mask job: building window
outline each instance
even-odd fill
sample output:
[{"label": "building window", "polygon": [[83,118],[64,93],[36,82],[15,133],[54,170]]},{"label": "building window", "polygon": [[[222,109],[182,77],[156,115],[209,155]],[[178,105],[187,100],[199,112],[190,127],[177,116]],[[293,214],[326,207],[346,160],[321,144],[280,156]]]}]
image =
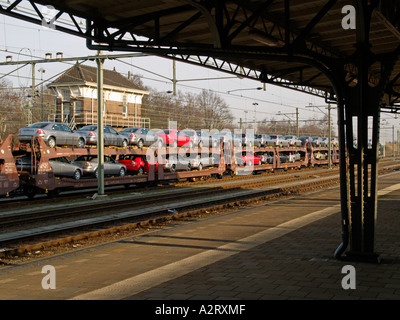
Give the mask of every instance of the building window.
[{"label": "building window", "polygon": [[74,114],[76,114],[77,115],[82,113],[82,101],[75,101],[75,107]]},{"label": "building window", "polygon": [[127,99],[127,95],[125,94],[123,94],[122,99],[122,112],[123,118],[127,118],[128,116],[128,112]]},{"label": "building window", "polygon": [[122,106],[122,112],[123,118],[127,118],[128,116],[128,107],[126,106]]},{"label": "building window", "polygon": [[71,94],[69,89],[61,89],[60,91],[62,98],[63,101],[69,101],[70,99]]}]

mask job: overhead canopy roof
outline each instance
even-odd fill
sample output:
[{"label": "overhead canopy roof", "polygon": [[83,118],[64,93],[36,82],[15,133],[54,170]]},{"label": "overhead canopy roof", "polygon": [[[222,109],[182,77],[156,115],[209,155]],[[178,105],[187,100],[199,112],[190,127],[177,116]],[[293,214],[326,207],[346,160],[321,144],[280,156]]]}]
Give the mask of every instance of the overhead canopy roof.
[{"label": "overhead canopy roof", "polygon": [[[144,52],[170,57],[262,81],[296,89],[335,100],[335,93],[332,83],[324,71],[340,64],[344,67],[343,80],[351,86],[357,84],[357,67],[352,57],[356,51],[357,33],[363,26],[358,25],[356,29],[344,29],[342,24],[351,22],[351,11],[342,11],[344,6],[351,5],[354,1],[330,0],[193,0],[140,0],[134,1],[112,0],[84,0],[23,1],[17,0],[1,6],[0,12],[36,23],[41,24],[88,39],[88,47],[95,49]],[[382,75],[383,66],[381,62],[387,58],[395,61],[387,81],[383,103],[393,111],[397,110],[396,104],[400,103],[400,0],[371,1],[370,4],[375,6],[372,12],[369,39],[372,56],[377,61],[369,69],[369,82],[372,87],[377,85]]]}]

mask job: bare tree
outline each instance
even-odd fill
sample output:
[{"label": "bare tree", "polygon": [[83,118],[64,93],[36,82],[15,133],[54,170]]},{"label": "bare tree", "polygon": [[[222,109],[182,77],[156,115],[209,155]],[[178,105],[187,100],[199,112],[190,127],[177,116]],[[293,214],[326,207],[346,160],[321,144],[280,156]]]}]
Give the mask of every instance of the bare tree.
[{"label": "bare tree", "polygon": [[220,130],[226,128],[233,128],[233,120],[234,118],[227,104],[222,98],[212,91],[203,89],[198,98],[198,103],[202,120],[202,129],[216,129]]},{"label": "bare tree", "polygon": [[25,119],[24,102],[23,96],[20,91],[13,90],[10,84],[3,79],[0,83],[0,139],[4,139],[8,134],[14,134],[18,133],[18,128],[25,126]]}]

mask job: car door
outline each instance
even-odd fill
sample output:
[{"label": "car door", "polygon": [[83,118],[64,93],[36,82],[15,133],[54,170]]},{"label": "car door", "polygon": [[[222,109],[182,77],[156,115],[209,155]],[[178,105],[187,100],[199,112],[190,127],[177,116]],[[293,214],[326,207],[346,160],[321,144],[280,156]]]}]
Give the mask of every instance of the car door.
[{"label": "car door", "polygon": [[111,134],[110,133],[109,127],[108,126],[104,126],[104,145],[107,146],[113,145],[113,141],[112,140],[113,138]]},{"label": "car door", "polygon": [[104,173],[108,175],[116,173],[115,170],[115,166],[113,166],[113,162],[111,157],[107,156],[104,156]]},{"label": "car door", "polygon": [[56,143],[58,145],[65,145],[66,143],[65,134],[64,136],[63,130],[61,124],[54,124],[51,128],[51,133],[48,134],[51,135],[55,137]]},{"label": "car door", "polygon": [[75,136],[75,135],[71,129],[71,128],[64,124],[60,124],[60,125],[62,129],[66,145],[75,145],[77,141],[74,141],[78,139]]},{"label": "car door", "polygon": [[123,137],[124,136],[120,135],[119,134],[114,128],[110,127],[108,127],[109,132],[112,143],[111,145],[116,146],[120,146],[122,145]]},{"label": "car door", "polygon": [[144,138],[145,144],[149,145],[153,144],[155,140],[155,136],[154,132],[149,129],[145,128],[142,129],[142,134]]},{"label": "car door", "polygon": [[60,157],[62,158],[57,158],[49,161],[51,167],[54,174],[57,175],[62,176],[66,176],[70,175],[69,172],[69,161],[64,157]]}]

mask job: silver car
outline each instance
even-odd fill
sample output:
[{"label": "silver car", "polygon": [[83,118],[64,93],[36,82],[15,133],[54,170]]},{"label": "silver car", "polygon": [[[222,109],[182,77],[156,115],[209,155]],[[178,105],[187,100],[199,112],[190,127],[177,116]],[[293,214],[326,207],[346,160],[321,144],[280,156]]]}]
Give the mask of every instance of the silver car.
[{"label": "silver car", "polygon": [[289,141],[284,139],[282,135],[277,135],[273,134],[275,135],[270,135],[271,139],[274,140],[274,146],[281,147],[288,147],[289,145]]},{"label": "silver car", "polygon": [[242,138],[237,135],[230,132],[218,132],[213,135],[213,139],[220,143],[221,141],[225,143],[226,142],[233,142],[233,145],[236,147],[241,147],[242,145]]},{"label": "silver car", "polygon": [[274,158],[273,154],[269,153],[264,153],[266,154],[261,155],[261,162],[263,163],[272,164],[274,159]]},{"label": "silver car", "polygon": [[[71,162],[83,169],[83,175],[90,175],[98,178],[98,160],[97,155],[83,155]],[[104,175],[115,175],[124,176],[126,172],[126,166],[122,164],[108,156],[104,156]]]},{"label": "silver car", "polygon": [[190,171],[192,167],[191,162],[187,158],[180,156],[182,155],[176,155],[172,154],[167,157],[169,158],[164,160],[164,170],[171,171],[169,172],[174,172],[179,170],[183,170]]},{"label": "silver car", "polygon": [[236,133],[235,136],[236,138],[241,140],[241,146],[245,146],[251,148],[255,145],[255,141],[254,140],[255,136],[254,134],[240,133]]},{"label": "silver car", "polygon": [[[128,147],[128,140],[127,136],[120,134],[113,128],[109,126],[104,126],[104,146],[115,146]],[[93,145],[97,144],[97,125],[87,125],[77,130],[76,133],[78,134],[86,140],[86,144],[91,144]]]},{"label": "silver car", "polygon": [[322,137],[313,137],[313,141],[317,147],[326,147],[328,145],[327,140]]},{"label": "silver car", "polygon": [[83,174],[83,170],[78,165],[74,164],[72,164],[69,160],[64,157],[59,157],[61,158],[56,158],[49,160],[49,163],[55,176],[71,177],[75,179],[75,180],[79,180]]},{"label": "silver car", "polygon": [[151,130],[147,128],[136,127],[132,127],[130,128],[126,128],[119,132],[120,136],[121,135],[127,136],[129,145],[135,145],[141,148],[144,146],[149,146],[162,147],[164,141]]},{"label": "silver car", "polygon": [[45,142],[48,146],[52,148],[58,145],[61,146],[67,145],[70,146],[76,146],[82,149],[85,145],[86,141],[85,137],[74,131],[65,124],[56,122],[38,122],[27,126],[27,127],[19,129],[18,137],[19,141],[24,142],[31,142],[32,137],[36,137],[40,136]]},{"label": "silver car", "polygon": [[260,147],[269,146],[275,146],[275,140],[274,140],[267,134],[258,134],[257,137],[257,141],[259,141],[260,145]]},{"label": "silver car", "polygon": [[298,147],[302,146],[303,143],[302,142],[297,136],[293,135],[287,135],[282,137],[284,138],[284,139],[289,141],[289,145],[292,146],[300,146]]},{"label": "silver car", "polygon": [[206,155],[202,156],[203,155],[198,155],[193,159],[191,159],[191,163],[192,169],[196,169],[201,170],[206,167],[212,167],[215,165],[215,161],[214,157]]}]

